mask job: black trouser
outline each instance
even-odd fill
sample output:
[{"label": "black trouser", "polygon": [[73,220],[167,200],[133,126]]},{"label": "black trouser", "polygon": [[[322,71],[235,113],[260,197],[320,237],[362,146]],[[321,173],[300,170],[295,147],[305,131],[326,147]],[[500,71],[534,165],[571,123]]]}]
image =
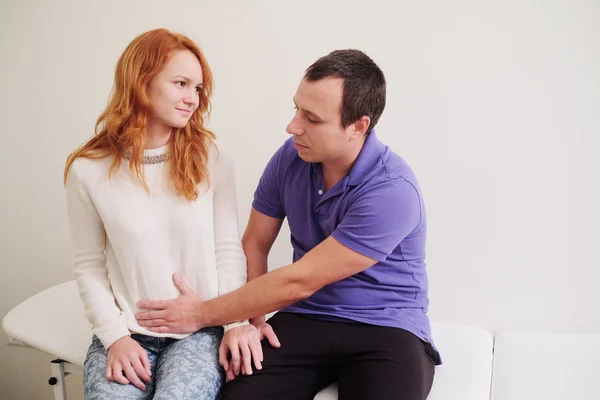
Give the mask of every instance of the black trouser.
[{"label": "black trouser", "polygon": [[411,333],[403,329],[375,326],[366,324],[323,321],[297,314],[279,312],[269,320],[281,343],[281,347],[277,349],[270,346],[266,340],[262,341],[264,358],[262,371],[253,370],[253,376],[241,375],[225,385],[222,400],[271,400],[312,400],[316,392],[338,380],[339,400],[346,400],[425,400],[432,385],[437,354],[430,344],[424,342]]}]

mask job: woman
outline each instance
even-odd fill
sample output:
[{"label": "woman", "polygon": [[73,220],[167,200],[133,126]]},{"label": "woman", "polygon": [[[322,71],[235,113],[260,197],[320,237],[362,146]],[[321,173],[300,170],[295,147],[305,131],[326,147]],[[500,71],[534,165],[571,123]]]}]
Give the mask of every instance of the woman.
[{"label": "woman", "polygon": [[137,300],[175,298],[180,294],[172,279],[173,274],[184,279],[203,301],[239,288],[246,282],[245,258],[239,238],[234,180],[231,161],[216,144],[214,134],[203,125],[209,110],[213,82],[209,67],[200,49],[187,37],[161,29],[141,34],[129,44],[117,63],[114,88],[108,105],[97,121],[95,135],[68,157],[65,172],[68,212],[74,255],[74,272],[87,317],[93,326],[93,342],[88,351],[84,368],[85,399],[121,398],[134,399],[216,399],[223,382],[223,372],[218,363],[218,348],[224,333],[243,335],[248,347],[241,352],[262,358],[257,332],[246,320],[223,327],[212,327],[187,335],[153,333],[138,325],[135,318]]}]

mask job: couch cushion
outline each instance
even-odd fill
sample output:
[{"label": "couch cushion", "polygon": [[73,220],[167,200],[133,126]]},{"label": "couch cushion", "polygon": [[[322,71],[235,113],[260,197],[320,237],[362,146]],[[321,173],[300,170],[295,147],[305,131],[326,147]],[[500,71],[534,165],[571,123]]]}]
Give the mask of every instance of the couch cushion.
[{"label": "couch cushion", "polygon": [[496,337],[491,400],[529,400],[533,399],[554,400],[576,399],[581,400],[600,399],[600,393],[597,380],[600,375],[600,334],[561,334],[522,332],[501,332]]},{"label": "couch cushion", "polygon": [[[75,282],[71,281],[53,287],[39,293],[26,300],[8,313],[3,322],[3,327],[8,335],[81,367],[91,340],[91,326],[84,316],[83,306],[79,298]],[[437,367],[433,387],[428,400],[489,400],[492,362],[492,335],[488,332],[475,328],[457,325],[433,322],[432,327],[433,338],[442,355],[443,365]],[[337,400],[337,386],[332,385],[319,393],[314,399],[318,400]],[[42,333],[39,329],[40,325],[44,327]],[[508,399],[508,397],[502,397],[495,400]]]},{"label": "couch cushion", "polygon": [[428,400],[489,400],[492,368],[493,344],[493,337],[491,333],[477,328],[458,325],[432,322],[433,339],[441,354],[443,362],[441,366],[437,367],[433,386]]},{"label": "couch cushion", "polygon": [[87,350],[92,340],[91,324],[85,318],[83,304],[80,299],[76,283],[72,280],[49,288],[30,297],[11,310],[3,319],[3,328],[7,335],[73,364],[79,366],[83,366]]}]

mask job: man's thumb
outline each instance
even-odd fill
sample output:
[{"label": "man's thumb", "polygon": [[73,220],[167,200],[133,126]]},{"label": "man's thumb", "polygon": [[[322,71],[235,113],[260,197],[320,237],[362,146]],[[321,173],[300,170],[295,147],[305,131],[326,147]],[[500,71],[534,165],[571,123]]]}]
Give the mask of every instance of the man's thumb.
[{"label": "man's thumb", "polygon": [[173,281],[176,287],[177,287],[181,294],[192,294],[194,293],[192,289],[187,285],[183,279],[178,273],[174,273],[173,276]]}]

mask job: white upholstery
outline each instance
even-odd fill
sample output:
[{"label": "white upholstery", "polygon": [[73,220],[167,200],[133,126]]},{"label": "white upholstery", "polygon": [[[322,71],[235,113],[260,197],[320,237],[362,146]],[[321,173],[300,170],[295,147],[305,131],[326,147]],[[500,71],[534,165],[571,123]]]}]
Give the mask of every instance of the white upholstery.
[{"label": "white upholstery", "polygon": [[336,400],[338,399],[337,394],[337,384],[333,384],[319,392],[314,398],[314,400]]},{"label": "white upholstery", "polygon": [[[91,327],[84,316],[83,307],[78,295],[75,281],[70,281],[45,290],[24,301],[7,314],[3,321],[3,328],[8,335],[30,345],[78,366],[82,366],[87,348],[91,342]],[[444,365],[437,369],[430,399],[459,400],[476,400],[488,398],[491,371],[492,337],[490,333],[474,328],[433,322],[432,327],[435,342],[443,357]],[[333,385],[317,395],[316,399],[321,400],[337,399],[337,387]]]},{"label": "white upholstery", "polygon": [[586,334],[522,333],[509,332],[496,335],[494,366],[491,400],[532,400],[536,399],[551,400],[600,400],[600,386],[596,379],[600,379],[600,334]]},{"label": "white upholstery", "polygon": [[[600,335],[535,333],[501,333],[496,336],[495,343],[491,333],[472,327],[432,322],[433,338],[442,355],[444,365],[437,367],[432,390],[428,400],[491,400],[505,400],[555,400],[572,399],[583,400],[600,399],[596,378],[600,376]],[[91,340],[91,326],[85,318],[75,282],[71,281],[50,288],[31,297],[10,311],[3,320],[3,329],[10,336],[79,367],[83,365],[86,352]],[[318,393],[314,400],[337,400],[337,389],[335,384]]]},{"label": "white upholstery", "polygon": [[442,357],[443,364],[437,368],[431,393],[428,399],[433,400],[489,400],[490,385],[492,369],[493,343],[493,337],[491,333],[477,328],[432,322],[432,332],[434,341]]},{"label": "white upholstery", "polygon": [[78,366],[83,366],[87,350],[92,340],[91,326],[84,315],[83,305],[79,297],[75,281],[70,281],[47,289],[29,298],[14,308],[4,317],[2,327],[8,336],[19,340],[31,346]]}]

